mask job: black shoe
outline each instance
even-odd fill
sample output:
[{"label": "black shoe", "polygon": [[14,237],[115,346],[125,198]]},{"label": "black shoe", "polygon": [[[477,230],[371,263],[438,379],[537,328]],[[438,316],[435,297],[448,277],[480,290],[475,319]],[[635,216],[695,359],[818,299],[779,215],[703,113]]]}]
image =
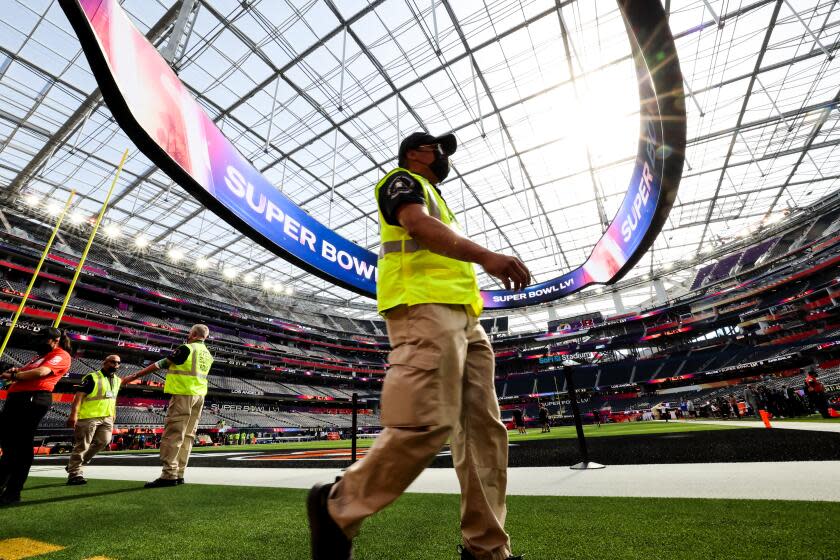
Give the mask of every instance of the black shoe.
[{"label": "black shoe", "polygon": [[21,499],[19,494],[15,495],[10,495],[5,493],[0,496],[0,507],[4,507],[16,505],[16,504],[20,503]]},{"label": "black shoe", "polygon": [[[456,548],[456,551],[460,553],[461,560],[475,560],[475,557],[463,546],[459,544]],[[518,556],[509,556],[506,560],[523,560],[525,555],[520,555]]]},{"label": "black shoe", "polygon": [[185,484],[185,479],[182,477],[180,477],[176,479],[176,485],[181,485]]},{"label": "black shoe", "polygon": [[352,560],[352,541],[348,539],[329,514],[327,507],[327,502],[333,483],[319,483],[312,487],[307,496],[307,510],[310,528],[312,560]]},{"label": "black shoe", "polygon": [[83,476],[79,475],[79,476],[70,477],[67,481],[66,484],[70,486],[80,485],[84,485],[88,482]]},{"label": "black shoe", "polygon": [[159,478],[155,480],[150,482],[149,482],[144,485],[145,488],[173,487],[177,485],[177,479],[167,479]]}]

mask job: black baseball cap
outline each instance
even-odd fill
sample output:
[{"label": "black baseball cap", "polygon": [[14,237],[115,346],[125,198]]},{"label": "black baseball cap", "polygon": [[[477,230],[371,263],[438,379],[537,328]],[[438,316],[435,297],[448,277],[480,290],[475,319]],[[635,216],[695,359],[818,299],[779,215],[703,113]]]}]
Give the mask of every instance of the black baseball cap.
[{"label": "black baseball cap", "polygon": [[58,329],[53,327],[49,327],[41,330],[39,334],[41,335],[42,339],[49,340],[63,337],[63,332]]},{"label": "black baseball cap", "polygon": [[402,141],[399,148],[398,159],[399,163],[403,161],[408,150],[415,149],[421,146],[436,144],[440,144],[443,150],[446,155],[452,155],[457,150],[457,140],[454,134],[450,133],[436,137],[425,132],[420,131],[411,134]]}]

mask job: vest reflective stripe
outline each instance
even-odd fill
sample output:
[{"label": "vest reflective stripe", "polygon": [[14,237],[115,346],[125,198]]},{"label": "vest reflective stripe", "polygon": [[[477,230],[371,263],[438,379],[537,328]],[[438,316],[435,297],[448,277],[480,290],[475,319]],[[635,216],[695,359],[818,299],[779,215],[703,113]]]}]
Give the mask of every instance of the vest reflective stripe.
[{"label": "vest reflective stripe", "polygon": [[118,376],[114,375],[110,381],[101,371],[90,372],[86,377],[91,377],[94,382],[94,387],[92,391],[84,397],[78,411],[78,419],[83,419],[107,417],[111,417],[115,416],[116,408],[116,398],[121,385],[121,380]]},{"label": "vest reflective stripe", "polygon": [[418,251],[423,249],[422,245],[414,239],[407,239],[407,240],[383,242],[380,247],[379,256],[381,257],[387,254],[397,252],[404,252],[408,253]]},{"label": "vest reflective stripe", "polygon": [[[399,305],[415,305],[425,303],[458,304],[469,306],[475,315],[481,314],[483,305],[472,263],[465,262],[439,255],[426,249],[417,241],[411,238],[403,227],[387,224],[380,210],[380,247],[378,265],[377,300],[379,312],[383,312]],[[379,189],[383,187],[394,173],[406,173],[418,181],[423,188],[428,213],[460,234],[460,229],[454,216],[443,199],[425,178],[401,168],[397,168],[385,176],[376,186],[375,195],[379,200]]]},{"label": "vest reflective stripe", "polygon": [[202,396],[207,394],[207,379],[213,360],[212,356],[202,341],[185,344],[190,350],[190,354],[183,364],[171,364],[167,370],[164,388],[164,393],[184,395]]}]

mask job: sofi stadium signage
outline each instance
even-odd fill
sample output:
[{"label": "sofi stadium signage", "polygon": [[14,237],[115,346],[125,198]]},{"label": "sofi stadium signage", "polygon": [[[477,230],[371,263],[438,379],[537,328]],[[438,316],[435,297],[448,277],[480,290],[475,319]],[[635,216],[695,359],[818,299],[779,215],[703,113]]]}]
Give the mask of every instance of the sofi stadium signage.
[{"label": "sofi stadium signage", "polygon": [[[375,297],[377,274],[377,254],[356,244],[316,220],[271,184],[228,140],[149,41],[132,24],[117,0],[59,0],[81,43],[104,98],[117,122],[146,156],[198,200],[244,234],[286,260],[337,285],[360,294]],[[683,167],[686,129],[682,76],[672,36],[660,0],[620,0],[638,77],[641,115],[640,137],[635,165],[625,197],[611,223],[584,264],[574,270],[521,291],[490,290],[482,292],[486,309],[527,306],[555,300],[594,284],[612,284],[624,276],[648,249],[663,226],[675,198]]]}]

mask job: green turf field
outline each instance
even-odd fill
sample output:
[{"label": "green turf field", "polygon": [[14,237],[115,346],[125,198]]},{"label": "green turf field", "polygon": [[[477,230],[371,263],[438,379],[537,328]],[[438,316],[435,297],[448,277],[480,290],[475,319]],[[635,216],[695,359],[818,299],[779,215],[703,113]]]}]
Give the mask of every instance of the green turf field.
[{"label": "green turf field", "polygon": [[[0,558],[31,558],[39,549],[36,543],[3,540],[23,537],[65,548],[36,557],[40,560],[81,560],[104,557],[111,560],[262,559],[308,559],[308,534],[304,510],[305,491],[267,488],[191,485],[145,491],[139,482],[93,480],[85,487],[68,487],[56,479],[31,477],[24,492],[24,503],[0,511]],[[613,498],[539,497],[513,496],[509,498],[508,527],[516,553],[527,553],[526,560],[610,559],[775,558],[794,559],[837,558],[837,521],[840,517],[840,504],[815,502]],[[409,494],[366,522],[356,544],[357,560],[458,560],[454,549],[458,541],[458,496],[447,495]],[[14,545],[24,549],[26,556],[13,556]]]},{"label": "green turf field", "polygon": [[[647,422],[630,422],[596,425],[584,425],[584,432],[586,437],[602,437],[636,435],[686,432],[701,431],[707,431],[711,428],[733,429],[739,426],[724,426],[683,422],[645,421]],[[564,439],[576,437],[576,431],[574,426],[566,427],[552,427],[551,432],[543,434],[539,428],[528,429],[527,435],[520,435],[515,430],[508,433],[510,441],[536,440],[543,439]]]},{"label": "green turf field", "polygon": [[[722,426],[713,424],[665,422],[643,422],[608,424],[604,424],[599,427],[592,425],[583,426],[587,437],[601,437],[631,435],[734,429],[740,427],[735,424],[731,426]],[[264,451],[294,449],[336,449],[351,448],[351,440],[341,440],[333,441],[319,440],[321,441],[293,442],[267,444],[224,446],[194,448],[192,452],[245,451],[260,450]],[[527,435],[521,435],[513,431],[509,432],[510,441],[575,438],[576,434],[574,427],[553,427],[550,433],[541,433],[539,428],[528,429]],[[358,447],[369,447],[374,440],[370,438],[358,439]],[[136,450],[115,452],[116,453],[158,453],[156,449],[140,451]]]}]

